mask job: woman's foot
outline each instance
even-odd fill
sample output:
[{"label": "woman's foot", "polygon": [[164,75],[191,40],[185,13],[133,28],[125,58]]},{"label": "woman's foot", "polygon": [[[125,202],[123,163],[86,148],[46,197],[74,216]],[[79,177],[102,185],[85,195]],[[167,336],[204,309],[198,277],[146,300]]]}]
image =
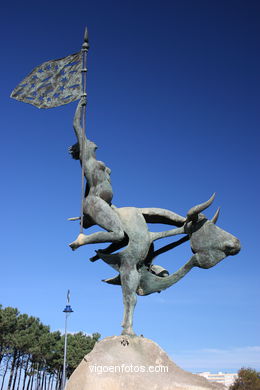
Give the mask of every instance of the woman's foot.
[{"label": "woman's foot", "polygon": [[87,236],[81,233],[80,233],[77,238],[76,240],[69,244],[69,245],[73,251],[80,247],[81,246],[85,244],[86,244],[86,238]]}]

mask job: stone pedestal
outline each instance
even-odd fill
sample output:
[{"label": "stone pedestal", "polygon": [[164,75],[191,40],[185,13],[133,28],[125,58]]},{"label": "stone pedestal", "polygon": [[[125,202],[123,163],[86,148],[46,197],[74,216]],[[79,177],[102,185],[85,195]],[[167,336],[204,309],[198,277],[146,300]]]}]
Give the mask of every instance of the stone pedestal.
[{"label": "stone pedestal", "polygon": [[185,371],[178,367],[158,345],[152,341],[142,337],[114,336],[103,339],[97,343],[92,351],[85,357],[71,376],[66,386],[66,390],[224,390],[225,387],[216,383],[211,383],[204,378]]}]

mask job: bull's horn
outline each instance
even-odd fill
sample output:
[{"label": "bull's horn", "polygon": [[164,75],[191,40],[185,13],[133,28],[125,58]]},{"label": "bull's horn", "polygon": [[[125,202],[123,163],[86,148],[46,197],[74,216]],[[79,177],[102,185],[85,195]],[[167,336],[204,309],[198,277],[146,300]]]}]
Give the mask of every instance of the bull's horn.
[{"label": "bull's horn", "polygon": [[194,217],[198,214],[200,213],[211,205],[214,200],[216,193],[214,193],[209,200],[201,204],[195,206],[190,209],[187,214],[187,218],[191,220]]},{"label": "bull's horn", "polygon": [[217,221],[219,216],[220,210],[220,208],[218,208],[215,214],[211,220],[212,223],[213,221],[214,225]]}]

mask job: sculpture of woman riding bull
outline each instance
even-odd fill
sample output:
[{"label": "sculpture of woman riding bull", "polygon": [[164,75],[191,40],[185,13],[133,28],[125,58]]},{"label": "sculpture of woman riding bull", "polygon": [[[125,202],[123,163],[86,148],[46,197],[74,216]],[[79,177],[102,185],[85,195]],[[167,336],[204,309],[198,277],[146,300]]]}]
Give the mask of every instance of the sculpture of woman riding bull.
[{"label": "sculpture of woman riding bull", "polygon": [[[177,282],[194,267],[207,268],[212,267],[229,255],[236,255],[240,249],[240,243],[238,239],[215,225],[219,212],[218,210],[212,220],[208,220],[201,212],[211,205],[214,199],[215,194],[206,202],[191,208],[185,217],[168,210],[157,208],[141,208],[129,207],[117,208],[111,204],[113,195],[110,179],[110,169],[106,167],[104,163],[96,160],[96,145],[84,136],[80,122],[81,112],[87,101],[82,97],[77,107],[74,119],[74,130],[79,142],[70,148],[70,152],[73,158],[80,160],[87,183],[83,205],[83,227],[87,228],[94,225],[98,225],[106,230],[88,235],[80,233],[76,240],[69,245],[74,250],[83,245],[95,243],[112,243],[105,249],[101,250],[90,260],[95,261],[100,258],[119,273],[115,278],[105,280],[106,283],[122,285],[124,307],[123,328],[122,334],[133,335],[133,314],[136,303],[136,295],[146,295],[166,289]],[[173,248],[190,239],[193,255],[185,265],[171,275],[161,267],[153,265],[153,259],[161,253]],[[153,241],[167,237],[174,236],[180,234],[185,235],[181,239],[154,252]],[[158,223],[176,226],[174,229],[160,232],[150,232],[146,223]]]}]

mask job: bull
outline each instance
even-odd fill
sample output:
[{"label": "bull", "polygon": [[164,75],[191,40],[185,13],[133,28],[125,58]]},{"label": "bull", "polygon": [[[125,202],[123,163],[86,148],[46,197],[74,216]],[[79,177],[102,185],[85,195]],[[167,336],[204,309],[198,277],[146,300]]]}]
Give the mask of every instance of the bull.
[{"label": "bull", "polygon": [[[161,209],[141,209],[130,207],[115,209],[121,219],[125,234],[125,239],[117,243],[113,243],[106,249],[97,251],[97,255],[90,259],[94,261],[100,258],[120,273],[114,278],[103,280],[108,283],[122,286],[124,306],[123,334],[134,335],[132,326],[134,309],[136,304],[136,294],[142,296],[167,289],[181,279],[194,267],[198,267],[206,269],[213,267],[227,256],[237,254],[240,250],[240,242],[236,237],[215,225],[219,215],[219,209],[210,221],[202,212],[213,203],[215,193],[209,200],[193,207],[188,212],[186,218],[167,210]],[[171,275],[161,267],[153,264],[154,258],[190,239],[191,248],[193,255],[185,265]],[[175,242],[155,251],[153,241],[178,234],[187,234]],[[148,232],[147,222],[152,223],[166,223],[178,227],[171,230],[160,232]],[[121,252],[111,253],[124,247]]]}]

